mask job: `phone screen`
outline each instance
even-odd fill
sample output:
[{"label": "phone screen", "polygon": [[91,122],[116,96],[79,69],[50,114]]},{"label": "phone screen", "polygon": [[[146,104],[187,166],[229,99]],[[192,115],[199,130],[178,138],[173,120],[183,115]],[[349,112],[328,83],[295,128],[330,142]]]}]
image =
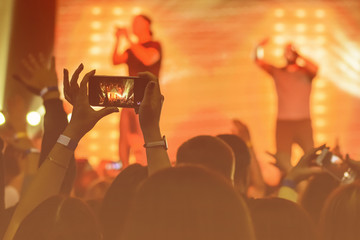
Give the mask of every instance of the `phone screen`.
[{"label": "phone screen", "polygon": [[327,152],[323,158],[322,162],[322,166],[325,171],[326,171],[335,178],[340,181],[344,183],[350,183],[354,181],[355,177],[355,173],[346,162],[343,161],[340,157],[335,155],[330,152]]},{"label": "phone screen", "polygon": [[92,76],[89,81],[89,101],[90,105],[95,106],[110,106],[126,108],[135,108],[139,107],[143,97],[146,85],[148,81],[144,79],[137,77],[131,77],[109,76]]}]

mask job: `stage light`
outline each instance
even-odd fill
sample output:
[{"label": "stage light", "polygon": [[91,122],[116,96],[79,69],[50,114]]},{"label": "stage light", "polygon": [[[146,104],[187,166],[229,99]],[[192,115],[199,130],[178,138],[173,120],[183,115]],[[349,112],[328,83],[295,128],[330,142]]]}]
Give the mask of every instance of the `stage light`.
[{"label": "stage light", "polygon": [[315,135],[316,142],[321,143],[327,142],[326,141],[327,139],[325,134],[321,133],[319,133]]},{"label": "stage light", "polygon": [[327,124],[326,120],[322,119],[316,119],[315,121],[315,125],[318,129],[319,128],[326,126],[326,122]]},{"label": "stage light", "polygon": [[325,30],[325,26],[322,24],[316,24],[315,27],[315,31],[318,32],[324,32]]},{"label": "stage light", "polygon": [[307,27],[306,24],[302,23],[298,23],[300,24],[297,24],[295,28],[297,32],[305,32]]},{"label": "stage light", "polygon": [[295,13],[295,15],[299,18],[304,18],[306,15],[306,11],[303,9],[297,9]]},{"label": "stage light", "polygon": [[95,47],[90,48],[89,51],[91,55],[99,55],[101,52],[101,48],[95,46]]},{"label": "stage light", "polygon": [[67,119],[69,123],[70,122],[72,115],[72,113],[70,113],[67,115]]},{"label": "stage light", "polygon": [[108,135],[110,139],[114,140],[119,138],[119,131],[111,131]]},{"label": "stage light", "polygon": [[281,32],[285,30],[285,24],[281,23],[276,23],[274,26],[274,30],[278,32]]},{"label": "stage light", "polygon": [[41,120],[41,116],[38,112],[34,111],[29,112],[26,116],[26,119],[29,125],[34,126],[35,126],[39,125]]},{"label": "stage light", "polygon": [[274,14],[276,17],[280,18],[284,16],[285,12],[284,10],[279,8],[280,9],[275,9]]},{"label": "stage light", "polygon": [[327,112],[327,110],[326,106],[322,105],[317,105],[313,106],[312,110],[313,110],[312,112],[316,115],[318,115],[323,114]]},{"label": "stage light", "polygon": [[90,38],[91,41],[93,42],[97,42],[101,41],[102,38],[100,34],[92,34]]},{"label": "stage light", "polygon": [[274,37],[274,42],[279,45],[284,45],[286,42],[286,38],[283,36],[278,36]]},{"label": "stage light", "polygon": [[317,102],[323,101],[326,100],[327,96],[322,90],[321,92],[319,91],[315,93],[313,97],[313,99]]},{"label": "stage light", "polygon": [[306,43],[307,39],[305,36],[298,36],[295,40],[295,44],[299,46],[302,45],[304,45]]},{"label": "stage light", "polygon": [[320,45],[322,45],[326,43],[326,38],[323,36],[320,36],[316,37],[316,43]]},{"label": "stage light", "polygon": [[282,56],[284,52],[282,48],[277,48],[273,50],[273,55],[277,57],[278,57]]},{"label": "stage light", "polygon": [[315,11],[315,16],[318,18],[324,18],[326,14],[324,10],[323,9],[319,9]]},{"label": "stage light", "polygon": [[134,15],[138,15],[142,13],[142,9],[139,7],[134,7],[132,10],[132,14]]},{"label": "stage light", "polygon": [[119,151],[118,150],[118,145],[116,144],[111,144],[109,147],[110,151],[115,152]]},{"label": "stage light", "polygon": [[0,114],[0,126],[5,124],[6,123],[6,119],[3,113],[1,111]]},{"label": "stage light", "polygon": [[122,13],[123,15],[123,9],[119,7],[115,7],[114,9],[113,7],[113,14],[117,16],[121,15]]},{"label": "stage light", "polygon": [[92,21],[91,23],[91,27],[96,30],[100,29],[101,27],[101,22],[97,21]]},{"label": "stage light", "polygon": [[92,14],[95,15],[99,15],[101,12],[102,11],[100,7],[93,7],[92,10]]},{"label": "stage light", "polygon": [[97,165],[101,162],[100,161],[99,157],[93,156],[92,156],[88,158],[88,161],[91,166],[99,166]]},{"label": "stage light", "polygon": [[93,139],[97,139],[99,136],[99,135],[98,131],[94,130],[92,130],[89,135],[89,137]]},{"label": "stage light", "polygon": [[90,144],[89,146],[89,150],[92,151],[97,151],[99,148],[98,144]]}]

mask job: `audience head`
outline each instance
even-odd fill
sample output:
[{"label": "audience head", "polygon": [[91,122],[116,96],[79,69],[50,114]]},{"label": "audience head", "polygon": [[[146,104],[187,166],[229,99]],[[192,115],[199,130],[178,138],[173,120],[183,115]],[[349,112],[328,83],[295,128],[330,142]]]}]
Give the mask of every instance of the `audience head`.
[{"label": "audience head", "polygon": [[352,240],[359,239],[360,233],[360,182],[356,182],[351,184],[342,186],[337,189],[330,195],[325,204],[322,212],[320,218],[320,232],[323,240]]},{"label": "audience head", "polygon": [[333,190],[338,187],[340,183],[335,178],[331,176],[327,173],[320,173],[322,174],[315,175],[310,179],[308,184],[301,198],[301,204],[305,210],[309,213],[315,223],[318,223],[321,211],[323,207],[326,200]]},{"label": "audience head", "polygon": [[235,187],[240,193],[244,193],[245,194],[247,189],[248,183],[248,178],[249,176],[248,171],[250,164],[251,158],[249,150],[245,142],[239,137],[235,135],[231,134],[224,134],[216,136],[226,142],[232,149],[235,159],[235,164],[234,183]]},{"label": "audience head", "polygon": [[200,165],[217,172],[221,174],[227,178],[233,180],[234,174],[234,167],[235,163],[234,159],[234,155],[230,147],[222,140],[216,137],[211,136],[201,135],[190,139],[182,144],[179,148],[177,152],[176,161],[177,164],[193,164]]},{"label": "audience head", "polygon": [[257,240],[290,240],[288,239],[297,240],[311,240],[315,239],[315,233],[313,224],[310,218],[305,211],[297,204],[288,200],[277,198],[271,198],[269,199],[257,199],[249,201],[249,205]]},{"label": "audience head", "polygon": [[88,206],[82,201],[78,199],[59,196],[54,196],[44,201],[29,214],[22,222],[13,240],[51,240],[56,239],[79,240],[101,240],[101,234],[95,217]]},{"label": "audience head", "polygon": [[245,202],[235,191],[231,184],[223,177],[204,168],[188,165],[181,166],[170,168],[160,171],[149,177],[140,187],[135,197],[134,201],[125,230],[120,239],[135,240],[145,239],[152,240],[179,240],[220,239],[224,240],[247,239],[254,239],[254,235],[250,217]]},{"label": "audience head", "polygon": [[147,167],[143,166],[139,164],[133,164],[121,171],[111,185],[106,194],[104,198],[100,215],[100,219],[104,232],[104,240],[116,239],[120,232],[121,233],[126,220],[127,214],[136,189],[142,181],[146,179],[148,175]]}]

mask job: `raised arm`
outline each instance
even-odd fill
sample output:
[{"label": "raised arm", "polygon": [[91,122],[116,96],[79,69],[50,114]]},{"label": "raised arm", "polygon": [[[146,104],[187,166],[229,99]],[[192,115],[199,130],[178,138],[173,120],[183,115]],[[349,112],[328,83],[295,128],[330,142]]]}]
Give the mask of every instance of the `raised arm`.
[{"label": "raised arm", "polygon": [[307,58],[298,54],[298,58],[297,61],[299,61],[301,66],[302,66],[306,69],[309,74],[311,78],[314,78],[316,75],[318,71],[318,65],[313,62]]},{"label": "raised arm", "polygon": [[264,56],[264,46],[268,43],[269,39],[270,38],[266,38],[257,45],[254,52],[254,60],[257,65],[265,71],[271,74],[272,71],[274,67],[266,62],[265,62],[263,58]]},{"label": "raised arm", "polygon": [[115,46],[113,54],[113,59],[112,57],[113,63],[114,65],[123,64],[121,63],[126,63],[126,62],[128,58],[128,53],[125,51],[121,53],[119,51],[120,38],[123,36],[127,37],[127,33],[126,30],[121,28],[117,28],[115,36],[116,37],[115,42]]},{"label": "raised arm", "polygon": [[160,58],[160,54],[158,49],[151,47],[147,48],[137,43],[131,43],[131,45],[130,49],[133,53],[144,65],[149,66],[150,66],[156,63]]},{"label": "raised arm", "polygon": [[[157,142],[163,140],[160,129],[160,120],[161,110],[164,98],[161,94],[158,79],[152,74],[148,72],[143,73],[139,73],[139,77],[147,78],[149,82],[146,87],[144,98],[140,106],[139,113],[139,118],[141,129],[143,133],[145,143]],[[161,146],[159,147],[146,148],[146,152],[148,165],[148,172],[150,176],[157,171],[171,166],[167,151],[165,148]]]},{"label": "raised arm", "polygon": [[55,144],[30,185],[27,191],[20,200],[3,239],[6,240],[12,240],[20,224],[27,215],[44,200],[54,195],[59,194],[60,188],[77,144],[80,139],[103,117],[113,112],[117,112],[118,108],[105,108],[99,111],[94,111],[89,105],[87,93],[87,84],[90,77],[95,74],[95,70],[86,74],[81,82],[80,87],[77,83],[79,75],[83,68],[82,63],[72,76],[71,82],[69,82],[68,71],[64,69],[64,93],[67,100],[74,105],[72,119],[62,134],[62,139]]}]

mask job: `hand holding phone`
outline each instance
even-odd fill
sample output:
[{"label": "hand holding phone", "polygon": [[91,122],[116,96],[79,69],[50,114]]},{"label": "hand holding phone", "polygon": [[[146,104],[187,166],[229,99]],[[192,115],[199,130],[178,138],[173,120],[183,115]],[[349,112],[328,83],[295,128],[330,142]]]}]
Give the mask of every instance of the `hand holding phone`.
[{"label": "hand holding phone", "polygon": [[100,75],[90,77],[89,82],[89,101],[90,105],[95,106],[101,106],[105,107],[107,106],[125,108],[133,108],[138,109],[143,99],[145,88],[149,80],[145,78],[139,77],[115,76],[98,76]]}]

